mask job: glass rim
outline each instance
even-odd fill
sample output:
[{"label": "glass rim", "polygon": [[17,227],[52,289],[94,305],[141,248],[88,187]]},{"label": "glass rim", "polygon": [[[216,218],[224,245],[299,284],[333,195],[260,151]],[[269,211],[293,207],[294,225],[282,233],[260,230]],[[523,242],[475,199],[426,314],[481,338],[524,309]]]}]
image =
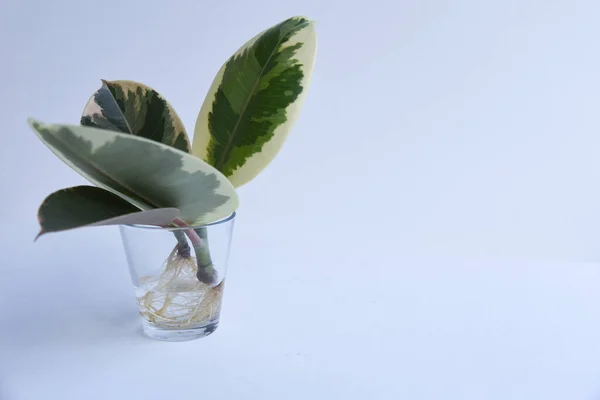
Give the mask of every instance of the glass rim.
[{"label": "glass rim", "polygon": [[236,216],[236,211],[235,211],[226,218],[209,223],[205,224],[188,226],[182,227],[171,227],[167,226],[163,227],[154,225],[130,224],[123,224],[123,226],[140,229],[162,231],[178,231],[192,229],[204,228],[223,224],[233,220]]}]

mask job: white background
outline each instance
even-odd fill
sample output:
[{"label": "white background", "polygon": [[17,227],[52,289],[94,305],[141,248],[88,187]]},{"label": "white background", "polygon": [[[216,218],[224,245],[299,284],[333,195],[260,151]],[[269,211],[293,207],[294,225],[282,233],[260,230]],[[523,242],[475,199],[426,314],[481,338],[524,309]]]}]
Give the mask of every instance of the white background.
[{"label": "white background", "polygon": [[[1,191],[0,204],[0,400],[74,399],[477,399],[600,399],[600,23],[600,2],[593,0],[349,1],[160,1],[0,0]],[[46,122],[77,123],[84,105],[103,79],[132,79],[153,86],[173,104],[190,133],[207,90],[218,68],[241,44],[260,31],[292,15],[305,15],[316,21],[320,46],[313,79],[302,114],[279,157],[256,179],[242,188],[221,327],[206,339],[183,343],[162,343],[143,338],[137,330],[136,307],[117,228],[96,228],[49,235],[34,243],[37,207],[47,194],[60,188],[87,183],[40,143],[25,122],[29,115]]]}]

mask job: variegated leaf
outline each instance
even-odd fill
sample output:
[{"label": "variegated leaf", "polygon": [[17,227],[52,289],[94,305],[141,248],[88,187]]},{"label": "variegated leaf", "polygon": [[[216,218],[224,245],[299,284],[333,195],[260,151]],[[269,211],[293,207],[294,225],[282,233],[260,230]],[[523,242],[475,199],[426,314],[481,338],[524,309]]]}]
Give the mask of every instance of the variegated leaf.
[{"label": "variegated leaf", "polygon": [[225,176],[208,164],[198,158],[169,146],[138,136],[90,127],[69,125],[49,125],[30,119],[29,123],[39,137],[49,148],[56,155],[72,168],[93,183],[114,193],[140,208],[146,210],[157,208],[178,208],[180,212],[179,218],[189,225],[199,225],[213,222],[231,215],[238,206],[238,198],[234,188]]},{"label": "variegated leaf", "polygon": [[316,35],[313,22],[301,17],[295,17],[286,20],[262,32],[246,43],[222,66],[214,80],[197,118],[194,134],[192,153],[208,162],[227,176],[236,188],[245,184],[261,172],[277,155],[300,111],[312,73],[316,51]]},{"label": "variegated leaf", "polygon": [[179,214],[179,210],[175,208],[162,208],[143,211],[120,197],[106,190],[91,186],[77,186],[59,190],[47,196],[40,206],[38,212],[38,219],[41,229],[36,239],[45,233],[63,231],[83,227],[101,226],[127,224],[134,224],[164,226],[170,224]]},{"label": "variegated leaf", "polygon": [[126,80],[107,81],[103,79],[101,88],[93,94],[84,109],[81,119],[81,125],[95,127],[139,136],[169,145],[185,152],[190,152],[190,144],[183,124],[173,108],[160,94],[153,89],[140,83]]}]

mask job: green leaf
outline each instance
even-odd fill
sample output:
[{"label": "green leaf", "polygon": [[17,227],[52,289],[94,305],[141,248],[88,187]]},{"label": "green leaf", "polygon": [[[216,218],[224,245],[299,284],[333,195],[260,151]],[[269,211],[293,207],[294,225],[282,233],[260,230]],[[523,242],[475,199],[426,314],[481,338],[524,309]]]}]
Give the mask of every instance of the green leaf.
[{"label": "green leaf", "polygon": [[83,227],[129,224],[151,225],[164,226],[169,224],[179,215],[179,210],[175,208],[165,208],[143,211],[120,197],[106,190],[90,186],[77,186],[57,191],[49,195],[41,204],[38,211],[38,218],[41,229],[36,239],[45,233],[63,231]]},{"label": "green leaf", "polygon": [[99,128],[141,136],[176,148],[189,153],[190,149],[190,143],[183,124],[173,108],[160,94],[153,89],[140,83],[126,80],[109,81],[103,80],[101,88],[93,94],[84,109],[81,119],[81,125]]},{"label": "green leaf", "polygon": [[238,206],[238,198],[235,190],[227,178],[208,164],[193,156],[169,146],[137,136],[89,127],[69,125],[48,125],[29,118],[29,123],[39,137],[50,150],[72,168],[97,186],[104,188],[118,195],[143,210],[158,208],[176,208],[180,210],[179,218],[189,225],[199,225],[214,222],[232,214]]},{"label": "green leaf", "polygon": [[194,135],[192,153],[206,161],[227,176],[236,188],[245,184],[261,172],[277,155],[300,111],[312,73],[316,51],[316,35],[313,22],[301,17],[295,17],[286,20],[260,33],[244,45],[222,66],[214,80],[197,118]]}]

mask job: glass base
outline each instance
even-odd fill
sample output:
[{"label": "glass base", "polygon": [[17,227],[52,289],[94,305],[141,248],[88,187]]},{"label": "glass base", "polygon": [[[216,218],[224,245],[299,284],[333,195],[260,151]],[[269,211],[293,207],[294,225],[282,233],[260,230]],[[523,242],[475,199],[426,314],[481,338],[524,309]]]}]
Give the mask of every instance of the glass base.
[{"label": "glass base", "polygon": [[217,329],[219,321],[217,319],[204,326],[185,329],[164,329],[151,324],[145,321],[142,321],[142,331],[144,335],[150,338],[163,341],[175,342],[184,341],[188,341],[203,338],[213,333]]}]

